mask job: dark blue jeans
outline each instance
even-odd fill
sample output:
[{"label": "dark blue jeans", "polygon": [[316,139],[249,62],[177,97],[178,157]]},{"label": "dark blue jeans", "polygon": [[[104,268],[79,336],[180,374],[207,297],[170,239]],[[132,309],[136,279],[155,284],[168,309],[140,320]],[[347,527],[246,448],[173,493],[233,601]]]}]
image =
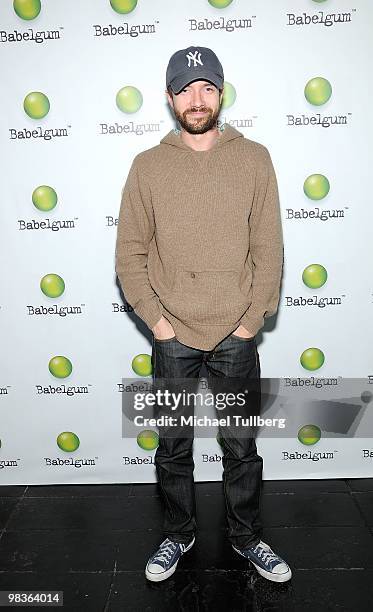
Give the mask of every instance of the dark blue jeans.
[{"label": "dark blue jeans", "polygon": [[[261,540],[260,500],[263,460],[257,453],[255,438],[252,431],[242,434],[242,428],[219,427],[219,431],[222,449],[223,483],[228,529],[227,534],[230,542],[240,548],[257,544]],[[160,378],[170,380],[174,379],[199,378],[203,362],[206,367],[209,379],[219,381],[221,386],[223,377],[236,378],[256,384],[260,404],[260,362],[255,338],[245,339],[231,334],[224,339],[210,352],[189,347],[178,341],[176,337],[164,340],[153,338],[152,354],[153,372],[153,382]],[[176,436],[174,429],[170,436],[166,427],[159,427],[159,443],[155,456],[155,462],[158,479],[165,504],[164,535],[177,542],[188,543],[196,531],[196,511],[194,484],[193,435],[186,436],[181,428]]]}]

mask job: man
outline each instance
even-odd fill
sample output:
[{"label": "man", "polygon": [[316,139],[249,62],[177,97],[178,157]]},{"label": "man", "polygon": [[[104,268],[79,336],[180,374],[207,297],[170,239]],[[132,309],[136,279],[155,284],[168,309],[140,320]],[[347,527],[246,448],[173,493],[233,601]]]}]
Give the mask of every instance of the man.
[{"label": "man", "polygon": [[[190,47],[173,53],[166,72],[167,99],[181,128],[172,130],[156,146],[137,155],[132,164],[122,195],[116,249],[116,270],[127,300],[153,333],[152,361],[154,379],[197,378],[203,362],[216,380],[228,377],[254,381],[260,379],[260,367],[255,336],[264,323],[264,319],[277,311],[283,260],[283,240],[276,178],[268,150],[262,145],[246,138],[228,123],[219,128],[217,124],[224,88],[223,67],[212,50],[202,47]],[[291,578],[291,569],[261,538],[259,503],[262,478],[262,459],[258,456],[254,436],[236,436],[223,428],[220,432],[223,450],[223,482],[227,511],[228,537],[235,551],[253,564],[261,575],[274,582],[285,582]],[[180,557],[194,545],[196,525],[193,468],[192,437],[186,435],[169,436],[166,429],[159,428],[159,443],[155,457],[158,479],[165,500],[164,541],[148,561],[145,572],[150,581],[161,581],[173,575]]]}]

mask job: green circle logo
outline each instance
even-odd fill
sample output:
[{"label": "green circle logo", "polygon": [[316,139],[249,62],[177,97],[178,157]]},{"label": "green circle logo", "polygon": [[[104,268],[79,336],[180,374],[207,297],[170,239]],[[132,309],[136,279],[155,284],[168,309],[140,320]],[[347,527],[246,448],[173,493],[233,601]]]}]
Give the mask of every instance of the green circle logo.
[{"label": "green circle logo", "polygon": [[319,3],[324,2],[327,0],[314,0],[312,1]]},{"label": "green circle logo", "polygon": [[307,445],[311,445],[315,444],[320,440],[321,436],[321,431],[319,427],[315,425],[309,424],[300,428],[298,432],[298,439],[302,444]]},{"label": "green circle logo", "polygon": [[304,182],[303,189],[306,196],[312,200],[320,200],[324,198],[328,195],[330,188],[330,184],[328,180],[324,175],[320,174],[311,174]]},{"label": "green circle logo", "polygon": [[132,86],[126,86],[119,90],[116,96],[116,104],[119,109],[120,110],[125,113],[134,113],[138,111],[141,107],[143,102],[143,98],[141,93],[136,87]]},{"label": "green circle logo", "polygon": [[54,356],[49,362],[49,370],[51,374],[57,378],[64,378],[68,377],[71,373],[73,368],[71,361],[67,358],[63,356]]},{"label": "green circle logo", "polygon": [[32,201],[35,207],[40,211],[47,212],[53,209],[56,205],[58,200],[56,191],[52,187],[44,185],[41,185],[34,190],[32,194]]},{"label": "green circle logo", "polygon": [[366,404],[370,403],[372,401],[373,397],[373,396],[372,392],[368,391],[365,391],[361,393],[361,401]]},{"label": "green circle logo", "polygon": [[59,297],[63,293],[65,289],[65,285],[64,280],[60,276],[56,274],[51,273],[46,275],[41,279],[40,284],[41,291],[48,297],[54,298]]},{"label": "green circle logo", "polygon": [[212,7],[220,9],[225,8],[231,4],[233,0],[208,0],[209,3]]},{"label": "green circle logo", "polygon": [[132,363],[132,368],[136,375],[143,376],[150,376],[152,373],[152,367],[151,356],[148,354],[139,354],[133,358]]},{"label": "green circle logo", "polygon": [[325,104],[330,98],[332,94],[332,88],[330,82],[326,79],[322,77],[314,77],[306,84],[304,92],[306,98],[309,103],[313,105],[318,106]]},{"label": "green circle logo", "polygon": [[151,451],[158,447],[159,439],[158,433],[152,430],[144,430],[138,434],[137,439],[137,445],[144,450]]},{"label": "green circle logo", "polygon": [[78,437],[75,433],[71,432],[63,432],[58,435],[57,440],[57,444],[60,449],[66,452],[71,452],[76,451],[80,444],[80,441]]},{"label": "green circle logo", "polygon": [[224,82],[224,90],[222,104],[222,108],[227,108],[231,107],[234,103],[236,99],[236,91],[234,87],[231,83],[227,82]]},{"label": "green circle logo", "polygon": [[319,369],[323,364],[325,360],[325,357],[322,351],[318,348],[311,347],[307,349],[301,354],[300,361],[301,365],[306,369],[311,371]]},{"label": "green circle logo", "polygon": [[121,14],[126,14],[132,12],[135,8],[137,4],[137,0],[110,0],[111,7],[118,13]]},{"label": "green circle logo", "polygon": [[319,264],[311,264],[305,268],[302,275],[302,279],[304,283],[307,287],[315,289],[319,288],[324,285],[327,279],[327,271],[323,265]]},{"label": "green circle logo", "polygon": [[29,117],[35,119],[39,119],[45,117],[48,113],[50,109],[50,104],[48,99],[46,95],[41,92],[31,92],[25,97],[24,101],[23,106],[26,113]]},{"label": "green circle logo", "polygon": [[13,6],[14,10],[19,17],[25,20],[31,20],[37,17],[41,10],[41,4],[40,0],[13,0]]}]

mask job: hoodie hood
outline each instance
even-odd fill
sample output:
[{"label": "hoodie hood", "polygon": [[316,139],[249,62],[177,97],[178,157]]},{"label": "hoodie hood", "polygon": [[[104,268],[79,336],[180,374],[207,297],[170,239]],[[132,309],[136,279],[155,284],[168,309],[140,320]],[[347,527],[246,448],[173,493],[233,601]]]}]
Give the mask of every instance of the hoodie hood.
[{"label": "hoodie hood", "polygon": [[[226,123],[224,123],[219,129],[221,133],[220,137],[214,145],[211,150],[217,149],[229,142],[238,138],[243,138],[244,135],[232,126]],[[185,144],[181,137],[181,130],[177,129],[172,129],[166,136],[161,139],[160,144],[172,146],[191,152],[195,152],[192,148]]]}]

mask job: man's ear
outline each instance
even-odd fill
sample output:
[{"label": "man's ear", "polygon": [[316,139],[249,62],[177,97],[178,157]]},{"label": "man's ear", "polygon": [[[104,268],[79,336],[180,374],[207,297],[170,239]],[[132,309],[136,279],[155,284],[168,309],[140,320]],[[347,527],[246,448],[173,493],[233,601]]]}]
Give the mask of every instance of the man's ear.
[{"label": "man's ear", "polygon": [[166,89],[165,91],[168,102],[172,109],[174,108],[173,102],[173,98],[170,94],[168,90]]}]

